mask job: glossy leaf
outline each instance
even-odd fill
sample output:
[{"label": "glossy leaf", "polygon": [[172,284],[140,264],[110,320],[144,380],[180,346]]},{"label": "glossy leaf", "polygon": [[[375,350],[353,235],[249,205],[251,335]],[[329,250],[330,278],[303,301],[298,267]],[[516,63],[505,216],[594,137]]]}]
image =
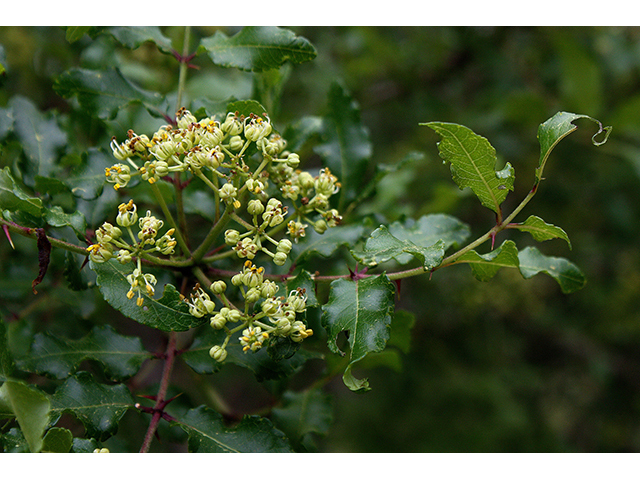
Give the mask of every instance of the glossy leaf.
[{"label": "glossy leaf", "polygon": [[438,144],[440,155],[443,159],[450,162],[453,179],[461,189],[468,187],[474,192],[484,206],[498,213],[501,205],[510,190],[512,190],[516,172],[508,162],[501,171],[496,171],[495,167],[497,159],[495,150],[486,138],[479,136],[466,127],[456,124],[431,122],[423,124],[431,128],[443,138]]},{"label": "glossy leaf", "polygon": [[70,171],[69,175],[62,179],[74,195],[85,200],[92,200],[98,197],[103,191],[105,184],[105,169],[118,162],[113,156],[100,149],[91,148],[82,154],[81,159],[81,163]]},{"label": "glossy leaf", "polygon": [[19,184],[17,184],[10,172],[9,167],[4,167],[0,172],[0,210],[7,210],[11,212],[24,212],[34,217],[40,217],[43,209],[42,202],[39,198],[28,195]]},{"label": "glossy leaf", "polygon": [[519,265],[518,251],[514,242],[510,240],[505,240],[501,246],[490,252],[482,255],[473,250],[467,252],[456,259],[456,263],[468,263],[475,278],[482,281],[486,281],[494,277],[500,268],[506,267],[511,268],[517,268]]},{"label": "glossy leaf", "polygon": [[400,256],[404,254],[408,254],[418,259],[426,270],[431,270],[439,265],[444,257],[444,241],[439,240],[434,244],[427,247],[421,247],[408,240],[400,240],[390,234],[386,226],[382,225],[374,231],[366,241],[363,252],[359,252],[351,251],[353,257],[363,264],[369,266],[374,266]]},{"label": "glossy leaf", "polygon": [[290,258],[295,259],[295,263],[299,263],[309,256],[319,255],[323,257],[330,257],[337,250],[343,246],[351,247],[359,241],[365,233],[366,227],[360,224],[340,226],[327,229],[323,234],[318,234],[312,229],[308,227],[306,236],[298,243],[294,243]]},{"label": "glossy leaf", "polygon": [[245,416],[235,428],[226,428],[220,414],[205,406],[201,406],[190,410],[184,415],[176,419],[172,424],[180,426],[189,436],[189,451],[193,453],[292,453],[291,446],[283,433],[276,429],[267,418],[255,416]]},{"label": "glossy leaf", "polygon": [[556,280],[564,293],[572,293],[584,287],[586,283],[586,279],[576,265],[564,258],[544,256],[539,250],[534,247],[528,247],[519,252],[519,269],[524,278],[528,279],[539,273],[544,273],[550,276]]},{"label": "glossy leaf", "polygon": [[349,358],[349,363],[343,375],[343,381],[351,390],[362,392],[370,389],[367,379],[360,380],[354,377],[351,370],[355,363],[361,360],[369,353],[382,351],[385,347],[390,335],[391,316],[393,312],[395,289],[394,284],[384,275],[365,278],[356,282],[343,279],[339,279],[332,282],[328,302],[323,306],[322,323],[328,334],[328,347],[334,353],[346,355],[338,346],[337,337],[342,332],[348,332],[348,343],[350,347]]},{"label": "glossy leaf", "polygon": [[[603,127],[599,121],[588,116],[565,112],[559,112],[540,125],[537,134],[541,149],[539,162],[539,166],[536,170],[536,184],[542,179],[543,170],[552,151],[559,142],[568,135],[577,129],[577,126],[572,123],[576,120],[584,118],[596,123],[599,127],[598,131],[592,136],[592,142],[597,146],[604,144],[607,140],[612,128],[613,127]],[[603,139],[599,141],[595,138],[604,133]]]},{"label": "glossy leaf", "polygon": [[296,36],[291,30],[270,26],[264,27],[245,27],[239,32],[231,37],[218,30],[212,37],[202,39],[200,51],[205,50],[215,64],[224,67],[231,67],[254,72],[278,68],[288,61],[297,64],[309,61],[316,57],[317,53],[312,44],[304,38]]},{"label": "glossy leaf", "polygon": [[133,264],[123,265],[113,259],[105,263],[97,264],[91,261],[89,266],[97,275],[97,283],[103,296],[108,303],[124,315],[142,324],[165,331],[184,331],[199,326],[206,322],[206,318],[197,318],[191,315],[185,302],[181,300],[179,293],[172,284],[167,284],[164,289],[163,296],[157,300],[143,293],[144,302],[142,308],[136,304],[136,297],[130,300],[126,296],[131,286],[126,278],[135,268]]},{"label": "glossy leaf", "polygon": [[87,223],[83,213],[76,211],[70,214],[64,212],[60,206],[55,206],[50,208],[46,208],[44,211],[44,218],[47,223],[48,224],[53,227],[63,227],[67,226],[71,227],[79,240],[83,241],[86,237]]},{"label": "glossy leaf", "polygon": [[51,415],[53,424],[63,413],[70,413],[80,420],[84,426],[89,437],[93,437],[103,440],[114,434],[117,430],[118,422],[129,408],[133,408],[134,400],[125,384],[105,385],[96,382],[88,372],[80,372],[70,377],[61,385],[57,388],[51,399]]},{"label": "glossy leaf", "polygon": [[571,249],[571,243],[567,234],[562,228],[546,223],[541,218],[532,215],[525,220],[525,222],[511,225],[510,227],[523,231],[529,232],[536,241],[540,242],[557,238],[560,238],[566,241]]},{"label": "glossy leaf", "polygon": [[83,360],[90,359],[99,362],[104,366],[106,374],[112,379],[119,380],[130,377],[138,371],[142,363],[153,355],[144,349],[139,338],[120,335],[110,326],[95,326],[89,334],[78,340],[71,340],[58,338],[47,332],[35,335],[29,356],[18,360],[17,364],[20,369],[39,374],[44,374],[55,378],[63,379],[74,373]]},{"label": "glossy leaf", "polygon": [[312,439],[311,434],[323,435],[327,434],[333,421],[332,397],[319,389],[314,388],[298,392],[286,391],[282,397],[282,406],[272,409],[271,419],[278,428],[283,431],[294,444],[311,445]]},{"label": "glossy leaf", "polygon": [[165,113],[158,108],[163,99],[159,94],[145,91],[135,85],[123,76],[118,69],[90,70],[78,68],[72,68],[58,77],[54,84],[54,88],[58,94],[66,98],[77,96],[78,101],[83,109],[99,118],[104,120],[113,119],[119,111],[133,104],[143,104],[150,113],[157,115]]},{"label": "glossy leaf", "polygon": [[17,380],[6,380],[0,388],[0,405],[9,406],[14,415],[29,446],[30,451],[34,453],[38,452],[42,449],[44,431],[48,425],[51,406],[50,400],[45,394],[34,387]]},{"label": "glossy leaf", "polygon": [[[469,237],[471,232],[469,226],[452,216],[445,214],[429,214],[421,217],[417,220],[409,219],[402,221],[397,221],[389,225],[389,232],[395,237],[401,240],[408,240],[415,244],[423,247],[430,246],[442,239],[445,251],[453,246],[457,246],[466,241]],[[402,256],[397,259],[401,263],[406,263],[407,259]]]},{"label": "glossy leaf", "polygon": [[361,123],[359,107],[347,91],[341,84],[335,82],[330,86],[328,105],[328,112],[323,119],[321,143],[314,148],[315,152],[323,158],[324,163],[342,184],[338,209],[342,209],[358,197],[366,182],[366,170],[373,151],[368,129]]}]

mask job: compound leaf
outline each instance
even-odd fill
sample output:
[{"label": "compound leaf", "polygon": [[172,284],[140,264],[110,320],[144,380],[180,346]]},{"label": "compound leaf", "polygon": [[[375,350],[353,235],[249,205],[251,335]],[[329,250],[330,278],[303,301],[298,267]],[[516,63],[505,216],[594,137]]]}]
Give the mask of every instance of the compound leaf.
[{"label": "compound leaf", "polygon": [[110,325],[95,326],[89,334],[78,340],[71,340],[58,338],[47,332],[35,334],[29,356],[18,360],[17,364],[20,369],[61,379],[65,378],[74,373],[82,361],[90,359],[100,362],[104,366],[106,374],[114,380],[121,380],[132,376],[138,371],[142,363],[153,356],[143,348],[141,340],[136,337],[129,337],[118,334]]},{"label": "compound leaf", "polygon": [[98,264],[90,262],[91,269],[97,274],[97,284],[102,295],[109,304],[126,316],[142,324],[164,331],[184,331],[202,325],[206,320],[205,318],[199,319],[190,314],[187,304],[181,300],[179,293],[172,284],[167,284],[164,289],[163,296],[159,299],[155,299],[143,293],[144,302],[142,307],[138,306],[135,299],[128,299],[126,295],[130,288],[130,285],[126,278],[135,268],[133,264],[122,265],[114,259],[107,262]]},{"label": "compound leaf", "polygon": [[339,334],[344,331],[348,332],[348,341],[350,348],[349,363],[343,375],[343,381],[352,391],[363,392],[370,389],[367,379],[358,380],[350,373],[353,365],[364,358],[368,353],[382,351],[385,347],[390,335],[391,318],[394,307],[395,286],[384,274],[355,281],[339,279],[332,282],[328,301],[323,307],[322,324],[328,333],[328,347],[334,353],[345,355],[340,349],[336,341]]},{"label": "compound leaf", "polygon": [[312,60],[317,54],[315,47],[305,38],[297,36],[290,30],[271,26],[252,26],[243,28],[240,32],[230,37],[218,30],[212,37],[202,39],[199,51],[206,51],[214,63],[219,66],[237,68],[242,70],[258,72],[266,70],[278,68],[288,61],[297,64]]},{"label": "compound leaf", "polygon": [[245,416],[234,429],[225,428],[221,414],[205,406],[201,406],[187,411],[188,412],[171,423],[181,427],[189,436],[189,451],[193,453],[287,453],[293,452],[288,440],[267,418],[256,416]]},{"label": "compound leaf", "polygon": [[576,265],[564,258],[544,256],[539,250],[534,247],[528,247],[519,252],[519,269],[524,278],[527,279],[532,277],[539,273],[544,273],[550,276],[556,280],[560,286],[563,293],[571,293],[581,289],[586,283],[586,279],[582,273]]},{"label": "compound leaf", "polygon": [[453,179],[461,189],[468,187],[474,192],[484,206],[499,214],[501,204],[511,189],[512,191],[516,172],[508,162],[501,171],[494,170],[497,159],[495,150],[486,138],[479,136],[466,127],[456,124],[431,122],[422,124],[431,128],[442,137],[442,141],[437,144],[441,158],[450,162]]},{"label": "compound leaf", "polygon": [[116,433],[119,421],[128,409],[134,407],[134,399],[125,384],[108,385],[98,384],[88,372],[79,372],[73,376],[69,377],[64,383],[57,388],[51,399],[51,415],[53,424],[63,413],[70,413],[82,422],[87,432],[87,437],[93,437],[103,440]]}]

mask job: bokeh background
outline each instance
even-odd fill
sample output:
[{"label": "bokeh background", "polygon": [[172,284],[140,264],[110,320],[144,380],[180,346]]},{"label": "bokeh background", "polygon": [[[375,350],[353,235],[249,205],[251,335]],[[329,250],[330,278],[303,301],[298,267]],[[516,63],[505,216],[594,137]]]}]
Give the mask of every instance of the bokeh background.
[{"label": "bokeh background", "polygon": [[[521,215],[534,214],[564,229],[572,240],[572,250],[561,239],[537,245],[545,254],[566,257],[579,266],[589,280],[584,290],[565,296],[554,281],[543,274],[526,281],[516,272],[507,269],[486,283],[476,281],[465,266],[440,270],[433,275],[403,281],[398,307],[416,315],[410,352],[403,354],[397,368],[373,368],[355,373],[368,376],[373,390],[363,395],[352,394],[338,378],[326,386],[334,399],[334,421],[330,433],[319,442],[321,452],[623,452],[640,450],[640,67],[640,28],[596,27],[288,27],[310,40],[318,50],[317,60],[292,68],[282,90],[277,119],[281,124],[324,110],[330,83],[339,79],[357,102],[373,143],[373,161],[393,165],[415,150],[425,155],[385,178],[374,200],[360,208],[359,214],[374,213],[390,221],[432,213],[449,213],[468,223],[477,236],[491,228],[494,216],[472,196],[456,187],[436,151],[437,136],[420,122],[441,121],[460,123],[489,139],[498,152],[499,162],[510,162],[516,170],[515,189],[504,204],[505,211],[516,206],[530,189],[539,155],[537,126],[560,110],[587,115],[614,127],[609,141],[599,148],[590,144],[595,125],[587,120],[552,153],[539,193]],[[52,79],[71,66],[115,62],[144,88],[165,93],[176,87],[175,61],[144,46],[125,55],[98,41],[90,50],[83,41],[69,45],[61,28],[1,27],[0,40],[10,74],[0,87],[0,107],[15,93],[26,96],[42,109],[66,109],[66,102],[52,91]],[[221,70],[195,58],[201,69],[187,85],[190,97],[212,92],[212,84],[219,98],[251,96],[251,75]],[[36,315],[51,304],[20,307],[16,284],[10,284],[5,272],[27,267],[19,265],[5,242],[1,241],[3,315]],[[512,237],[520,248],[535,243],[525,235],[502,235],[497,241]],[[210,36],[215,29],[198,28],[194,36]],[[76,305],[78,311],[93,312],[89,302]],[[177,29],[167,28],[166,35],[180,37]],[[28,250],[30,242],[18,239],[17,243]]]}]

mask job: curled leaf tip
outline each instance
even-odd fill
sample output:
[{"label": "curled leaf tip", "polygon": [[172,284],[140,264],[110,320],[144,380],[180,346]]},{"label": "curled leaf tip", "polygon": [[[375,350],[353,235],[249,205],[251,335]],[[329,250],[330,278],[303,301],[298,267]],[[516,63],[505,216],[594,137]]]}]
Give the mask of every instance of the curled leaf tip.
[{"label": "curled leaf tip", "polygon": [[[613,127],[611,126],[605,126],[604,128],[600,122],[598,122],[599,126],[599,130],[592,137],[592,143],[596,146],[600,146],[606,143],[608,139]],[[596,137],[600,136],[600,135],[604,133],[604,138],[600,141],[596,140]]]}]

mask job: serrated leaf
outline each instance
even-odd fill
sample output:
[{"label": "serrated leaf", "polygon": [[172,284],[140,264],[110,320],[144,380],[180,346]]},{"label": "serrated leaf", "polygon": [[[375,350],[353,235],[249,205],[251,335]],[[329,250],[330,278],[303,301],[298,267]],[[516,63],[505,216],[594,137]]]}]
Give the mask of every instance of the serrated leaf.
[{"label": "serrated leaf", "polygon": [[307,437],[311,434],[326,435],[333,421],[332,398],[317,387],[299,392],[286,391],[282,397],[282,406],[272,410],[271,419],[277,427],[283,431],[292,442],[309,445],[311,439]]},{"label": "serrated leaf", "polygon": [[38,198],[28,195],[16,182],[10,172],[9,167],[4,167],[0,172],[0,210],[7,210],[11,212],[24,212],[34,217],[40,217],[42,214],[42,201]]},{"label": "serrated leaf", "polygon": [[171,54],[173,50],[171,40],[162,33],[159,27],[155,26],[119,26],[106,28],[106,32],[113,36],[120,44],[130,49],[136,49],[146,42],[153,42],[161,52]]},{"label": "serrated leaf", "polygon": [[20,381],[8,380],[0,387],[0,404],[9,405],[29,446],[30,452],[37,453],[42,449],[44,431],[48,425],[49,421],[49,415],[51,406],[49,398],[41,391]]},{"label": "serrated leaf", "polygon": [[206,322],[206,318],[196,318],[190,314],[187,304],[181,300],[179,293],[172,284],[167,284],[164,289],[163,295],[159,300],[142,293],[144,302],[142,307],[138,306],[135,298],[130,300],[126,296],[131,286],[126,278],[135,268],[133,264],[123,265],[113,259],[107,262],[98,264],[90,261],[90,267],[97,275],[97,284],[104,299],[113,307],[118,310],[124,315],[142,324],[164,331],[184,331],[201,325]]},{"label": "serrated leaf", "polygon": [[14,124],[14,131],[20,142],[27,160],[27,167],[23,173],[23,181],[33,187],[33,178],[37,175],[45,177],[50,176],[54,170],[56,161],[59,154],[59,150],[67,144],[67,135],[60,127],[55,117],[41,113],[30,100],[21,96],[15,96],[10,99],[10,104],[13,110]]},{"label": "serrated leaf", "polygon": [[344,87],[339,83],[335,82],[330,86],[328,104],[328,112],[323,119],[321,143],[314,148],[315,152],[322,157],[324,163],[338,179],[342,186],[339,193],[340,197],[338,209],[341,210],[357,197],[366,183],[366,170],[373,151],[368,130],[361,122],[359,107]]},{"label": "serrated leaf", "polygon": [[89,437],[93,437],[104,440],[117,432],[118,423],[127,410],[134,407],[134,400],[125,384],[105,385],[97,383],[88,372],[80,372],[70,377],[61,385],[57,388],[51,399],[51,414],[53,423],[64,413],[70,413],[80,420],[84,426]]},{"label": "serrated leaf", "polygon": [[71,98],[76,96],[81,107],[98,118],[105,120],[113,119],[119,111],[133,104],[143,104],[151,114],[160,115],[166,113],[158,109],[163,99],[159,94],[148,92],[138,87],[124,77],[118,69],[90,70],[78,68],[72,68],[59,76],[54,83],[54,90],[60,95],[66,98]]},{"label": "serrated leaf", "polygon": [[120,380],[130,377],[137,373],[142,363],[153,355],[144,349],[141,340],[136,337],[129,337],[118,334],[110,325],[95,326],[89,334],[78,340],[60,339],[47,332],[35,334],[30,353],[27,357],[18,360],[17,364],[20,369],[30,372],[47,375],[59,379],[63,379],[74,373],[82,361],[89,359],[99,362],[104,366],[106,375],[115,380]]},{"label": "serrated leaf", "polygon": [[453,179],[461,189],[468,187],[474,192],[484,206],[499,214],[501,204],[511,189],[512,191],[516,172],[508,162],[501,171],[496,171],[495,167],[497,159],[495,150],[487,139],[476,134],[468,128],[461,125],[446,123],[431,122],[422,124],[431,128],[442,137],[442,141],[437,144],[441,158],[450,162]]},{"label": "serrated leaf", "polygon": [[475,278],[482,281],[486,281],[494,277],[500,268],[517,268],[519,265],[518,251],[514,242],[510,240],[505,240],[501,246],[490,252],[482,255],[473,250],[467,252],[456,259],[456,263],[468,263]]},{"label": "serrated leaf", "polygon": [[368,266],[374,266],[400,256],[404,254],[408,254],[418,259],[426,270],[431,270],[439,265],[444,257],[444,241],[439,240],[434,244],[427,247],[421,247],[408,240],[400,240],[390,234],[386,226],[382,225],[374,231],[367,240],[364,247],[363,252],[359,252],[351,251],[352,256],[361,263]]},{"label": "serrated leaf", "polygon": [[568,236],[565,231],[561,228],[545,222],[540,218],[533,215],[529,217],[522,223],[510,225],[510,228],[514,228],[523,231],[529,232],[536,241],[540,242],[557,238],[565,239],[571,249],[571,243]]},{"label": "serrated leaf", "polygon": [[[566,112],[559,112],[539,126],[537,135],[541,149],[539,162],[539,166],[536,170],[536,184],[542,179],[543,170],[552,151],[559,142],[568,135],[578,128],[571,122],[583,118],[588,119],[599,126],[598,132],[593,135],[592,142],[597,146],[604,144],[607,140],[610,133],[613,127],[603,127],[599,121],[586,115],[577,114]],[[604,138],[600,141],[596,141],[596,137],[604,132]]]},{"label": "serrated leaf", "polygon": [[560,286],[563,293],[572,293],[584,287],[586,283],[586,279],[577,266],[565,258],[544,256],[539,250],[534,247],[528,247],[519,252],[519,269],[524,278],[527,279],[532,277],[539,273],[544,273],[550,276],[556,280]]},{"label": "serrated leaf", "polygon": [[351,372],[353,365],[364,358],[369,353],[382,351],[385,347],[390,335],[391,316],[394,308],[395,287],[392,282],[384,275],[361,279],[356,282],[343,279],[339,279],[332,282],[328,302],[323,306],[322,323],[328,334],[328,347],[334,353],[345,355],[338,346],[336,341],[339,334],[344,331],[348,332],[348,341],[350,348],[349,363],[343,375],[343,381],[351,390],[361,392],[370,390],[367,379],[357,380]]},{"label": "serrated leaf", "polygon": [[231,67],[254,72],[278,68],[288,61],[297,64],[312,60],[317,54],[316,50],[310,42],[304,38],[297,36],[291,31],[286,29],[270,26],[264,27],[245,27],[239,32],[231,37],[218,30],[212,37],[202,39],[199,51],[205,50],[215,64],[224,67]]},{"label": "serrated leaf", "polygon": [[235,428],[231,429],[225,427],[221,415],[206,406],[202,406],[189,410],[186,414],[172,422],[172,425],[179,425],[189,436],[189,451],[194,453],[289,453],[293,451],[287,439],[282,432],[274,428],[273,424],[266,418],[257,416],[245,416]]}]

